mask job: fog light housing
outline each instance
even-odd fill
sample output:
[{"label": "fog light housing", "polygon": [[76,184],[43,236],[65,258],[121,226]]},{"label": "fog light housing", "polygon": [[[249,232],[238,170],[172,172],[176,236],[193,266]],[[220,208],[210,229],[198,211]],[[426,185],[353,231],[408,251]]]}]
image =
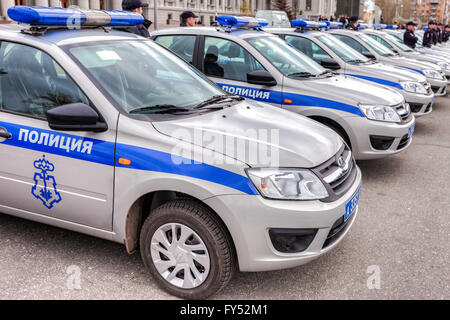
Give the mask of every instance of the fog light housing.
[{"label": "fog light housing", "polygon": [[284,253],[298,253],[303,251],[307,249],[313,240],[318,230],[319,229],[288,229],[274,228],[269,230],[269,234],[272,244],[277,251]]},{"label": "fog light housing", "polygon": [[383,151],[389,149],[394,141],[395,138],[393,137],[379,136],[375,135],[371,135],[370,137],[370,141],[372,146],[375,150],[381,150]]}]

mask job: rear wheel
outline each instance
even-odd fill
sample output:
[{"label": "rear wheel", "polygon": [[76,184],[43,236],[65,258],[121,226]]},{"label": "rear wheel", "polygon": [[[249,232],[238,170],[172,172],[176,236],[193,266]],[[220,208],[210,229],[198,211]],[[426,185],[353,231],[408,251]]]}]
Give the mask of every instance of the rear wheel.
[{"label": "rear wheel", "polygon": [[232,277],[235,269],[235,260],[233,248],[227,233],[221,223],[209,208],[193,200],[175,200],[162,205],[152,211],[146,220],[142,228],[140,238],[140,250],[143,261],[158,283],[163,289],[176,296],[187,299],[203,299],[221,290],[229,281]]}]

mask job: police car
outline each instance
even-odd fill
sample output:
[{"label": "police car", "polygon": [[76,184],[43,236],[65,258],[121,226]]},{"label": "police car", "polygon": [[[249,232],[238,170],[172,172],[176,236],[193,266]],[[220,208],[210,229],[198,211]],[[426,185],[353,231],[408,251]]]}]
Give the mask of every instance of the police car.
[{"label": "police car", "polygon": [[447,80],[450,80],[450,55],[448,52],[430,49],[430,48],[423,47],[420,40],[416,43],[416,47],[414,50],[403,43],[403,39],[404,31],[388,29],[384,30],[384,36],[383,38],[387,44],[391,45],[400,55],[408,57],[413,59],[430,62],[436,64],[441,67],[446,74]]},{"label": "police car", "polygon": [[327,32],[309,30],[313,27],[317,29],[314,22],[308,22],[301,20],[295,20],[291,23],[297,27],[288,29],[266,29],[266,31],[276,34],[287,41],[291,45],[325,67],[334,71],[365,81],[386,86],[394,90],[403,95],[406,101],[410,106],[411,110],[415,116],[420,116],[431,112],[433,103],[434,95],[429,84],[423,76],[415,72],[379,63],[368,58],[361,54]]},{"label": "police car", "polygon": [[444,95],[447,84],[447,79],[439,66],[423,66],[420,61],[414,60],[399,56],[364,32],[353,32],[349,30],[344,30],[336,29],[331,31],[331,34],[364,55],[384,64],[393,66],[397,68],[402,68],[413,73],[418,73],[420,76],[425,78],[425,81],[435,88],[440,88],[436,91],[435,96],[440,95]]},{"label": "police car", "polygon": [[[0,159],[2,166],[0,177],[0,212],[84,233],[124,244],[129,254],[139,249],[145,264],[162,287],[172,294],[185,298],[204,298],[225,287],[235,271],[266,271],[297,266],[315,259],[336,247],[349,231],[356,217],[361,184],[361,173],[349,148],[334,131],[305,117],[265,104],[251,101],[226,93],[191,66],[152,41],[132,34],[109,29],[142,23],[142,16],[133,13],[116,11],[81,11],[73,9],[20,7],[8,9],[10,18],[29,25],[0,26],[0,89]],[[263,134],[275,137],[268,140]]]},{"label": "police car", "polygon": [[[390,43],[385,40],[388,35],[381,31],[370,29],[366,29],[361,32],[370,37],[368,39],[365,35],[361,38],[369,46],[373,49],[373,53],[377,60],[383,63],[392,65],[410,70],[426,76],[436,97],[446,95],[447,81],[445,70],[447,68],[447,64],[443,61],[439,59],[434,59],[436,60],[445,63],[440,66],[431,62],[432,58],[430,58],[426,61],[412,58],[398,53],[402,50],[397,48],[403,45],[403,49],[407,51],[407,46],[403,44],[399,44],[394,48]],[[427,59],[426,55],[421,59]]]},{"label": "police car", "polygon": [[337,132],[348,142],[357,159],[368,159],[381,157],[402,151],[410,145],[415,121],[401,94],[382,86],[332,73],[274,35],[259,30],[261,24],[257,19],[229,16],[218,16],[217,21],[223,26],[218,28],[183,28],[165,29],[151,33],[152,38],[158,43],[175,53],[205,73],[212,80],[229,92],[258,101],[267,102],[275,106],[304,115],[323,123]]}]

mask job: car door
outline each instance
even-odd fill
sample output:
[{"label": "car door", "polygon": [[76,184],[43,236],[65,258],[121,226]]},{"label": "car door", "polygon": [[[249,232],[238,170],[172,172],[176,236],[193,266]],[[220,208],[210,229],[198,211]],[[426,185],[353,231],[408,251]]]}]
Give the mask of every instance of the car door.
[{"label": "car door", "polygon": [[251,99],[270,103],[276,106],[281,106],[282,92],[282,84],[280,83],[274,86],[261,85],[247,82],[247,74],[254,71],[262,70],[266,70],[260,62],[240,44],[231,40],[212,36],[205,36],[203,41],[198,48],[203,48],[203,52],[199,52],[201,68],[208,77],[217,84],[230,93],[242,96]]},{"label": "car door", "polygon": [[112,230],[112,218],[115,128],[111,128],[102,133],[71,131],[60,132],[50,129],[44,111],[62,105],[73,103],[82,103],[93,106],[90,101],[62,67],[47,54],[40,50],[23,44],[3,41],[0,46],[0,163],[0,212],[6,212],[22,216],[39,215],[105,230]]}]

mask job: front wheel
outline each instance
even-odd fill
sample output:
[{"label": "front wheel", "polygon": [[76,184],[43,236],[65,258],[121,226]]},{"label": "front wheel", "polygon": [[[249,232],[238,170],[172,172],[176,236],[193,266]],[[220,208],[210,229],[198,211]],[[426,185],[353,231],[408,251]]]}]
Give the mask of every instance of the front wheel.
[{"label": "front wheel", "polygon": [[176,200],[164,204],[152,211],[143,225],[140,236],[140,249],[143,262],[163,289],[176,296],[187,299],[203,299],[221,290],[232,278],[235,268],[235,255],[228,235],[223,226],[210,209],[198,202],[191,200]]}]

